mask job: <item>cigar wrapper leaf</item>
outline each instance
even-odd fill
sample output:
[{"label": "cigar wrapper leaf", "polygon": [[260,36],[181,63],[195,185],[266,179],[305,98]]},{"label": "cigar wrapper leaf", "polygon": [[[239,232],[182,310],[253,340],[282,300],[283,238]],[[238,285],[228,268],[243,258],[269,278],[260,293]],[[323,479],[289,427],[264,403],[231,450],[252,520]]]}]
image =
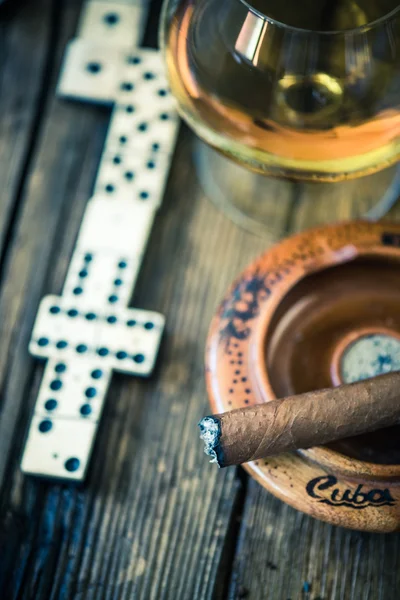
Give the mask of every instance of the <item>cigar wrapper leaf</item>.
[{"label": "cigar wrapper leaf", "polygon": [[199,424],[201,437],[205,444],[205,451],[219,467],[236,465],[278,454],[325,444],[356,435],[366,433],[400,423],[400,372],[395,372],[359,382],[289,397],[203,418]]}]

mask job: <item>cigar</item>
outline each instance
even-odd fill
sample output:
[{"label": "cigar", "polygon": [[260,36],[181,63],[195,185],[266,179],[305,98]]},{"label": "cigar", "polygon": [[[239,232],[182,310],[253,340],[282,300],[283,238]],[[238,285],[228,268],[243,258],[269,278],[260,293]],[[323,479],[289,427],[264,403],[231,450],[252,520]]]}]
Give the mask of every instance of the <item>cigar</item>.
[{"label": "cigar", "polygon": [[305,449],[400,423],[400,372],[393,372],[356,383],[343,385],[337,388],[320,390],[290,397],[203,418],[199,424],[201,432],[200,436],[205,444],[205,451],[219,467],[238,465],[254,460],[299,449]]}]

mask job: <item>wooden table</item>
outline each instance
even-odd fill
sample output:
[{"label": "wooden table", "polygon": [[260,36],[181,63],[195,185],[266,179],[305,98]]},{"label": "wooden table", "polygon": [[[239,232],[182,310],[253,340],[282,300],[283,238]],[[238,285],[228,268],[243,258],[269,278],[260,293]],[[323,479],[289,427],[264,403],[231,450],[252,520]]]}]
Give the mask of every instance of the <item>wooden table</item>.
[{"label": "wooden table", "polygon": [[[207,462],[195,425],[208,410],[202,367],[207,326],[228,283],[269,242],[242,231],[214,208],[198,187],[190,156],[191,134],[183,127],[165,202],[159,215],[134,300],[137,306],[160,311],[167,316],[167,331],[156,374],[150,382],[116,375],[113,381],[87,481],[83,488],[22,477],[18,466],[43,368],[27,354],[28,342],[40,298],[47,293],[60,293],[74,242],[96,170],[109,117],[107,110],[56,100],[54,92],[65,44],[74,34],[81,4],[80,0],[10,0],[10,10],[0,17],[0,168],[1,194],[0,231],[0,333],[0,598],[20,600],[90,599],[97,600],[144,599],[199,600],[213,598],[291,600],[391,600],[400,597],[400,535],[371,535],[339,529],[304,516],[272,497],[240,470],[219,471]],[[286,214],[286,223],[293,223],[293,214]],[[150,32],[151,42],[155,39],[154,27]]]}]

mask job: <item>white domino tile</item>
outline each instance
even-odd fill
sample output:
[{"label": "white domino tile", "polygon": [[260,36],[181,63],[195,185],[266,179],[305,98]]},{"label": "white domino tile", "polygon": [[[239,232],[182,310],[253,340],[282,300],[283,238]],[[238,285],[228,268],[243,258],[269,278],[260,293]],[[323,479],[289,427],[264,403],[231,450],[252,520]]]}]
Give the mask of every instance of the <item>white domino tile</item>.
[{"label": "white domino tile", "polygon": [[[84,479],[90,455],[97,430],[97,423],[83,419],[78,420],[62,419],[50,419],[46,420],[40,415],[35,414],[32,420],[21,464],[22,471],[28,474],[33,474],[38,476],[60,478],[67,480],[79,481]],[[48,423],[49,430],[45,431],[44,421]]]},{"label": "white domino tile", "polygon": [[97,42],[111,46],[130,48],[140,44],[147,14],[140,3],[113,2],[97,1],[95,2],[88,2],[83,10],[78,30],[78,36],[87,40]]},{"label": "white domino tile", "polygon": [[95,195],[102,195],[107,194],[110,199],[120,200],[124,201],[129,200],[132,204],[139,205],[145,204],[155,210],[161,204],[168,175],[168,168],[171,157],[150,148],[148,152],[140,153],[130,152],[120,153],[106,150],[97,177],[94,191]]},{"label": "white domino tile", "polygon": [[58,88],[59,97],[114,105],[104,149],[94,187],[94,195],[88,202],[61,296],[46,296],[40,304],[29,348],[33,356],[47,360],[20,468],[27,474],[79,481],[85,478],[98,425],[113,371],[139,376],[149,376],[154,368],[166,320],[161,314],[129,306],[155,216],[163,196],[176,139],[179,123],[173,99],[168,89],[162,58],[157,51],[135,47],[142,36],[148,2],[139,0],[93,0],[85,3],[78,29],[78,37],[70,42],[67,48]]},{"label": "white domino tile", "polygon": [[45,419],[62,419],[88,420],[96,423],[100,418],[104,400],[111,377],[111,370],[102,368],[95,356],[77,361],[72,360],[68,361],[61,359],[53,358],[48,361],[38,396],[36,414],[41,416]]},{"label": "white domino tile", "polygon": [[148,375],[153,371],[161,338],[165,323],[163,315],[154,312],[137,309],[116,309],[113,313],[113,323],[105,318],[100,334],[100,347],[107,347],[109,351],[102,364],[113,370],[144,376]]},{"label": "white domino tile", "polygon": [[84,358],[89,355],[94,355],[97,347],[100,336],[97,314],[88,307],[83,307],[80,303],[72,301],[67,297],[47,296],[41,302],[34,327],[29,349],[32,354],[41,358],[53,357],[59,360],[73,360],[77,358]]},{"label": "white domino tile", "polygon": [[106,148],[118,152],[129,152],[136,151],[148,153],[154,150],[161,153],[171,153],[171,140],[175,140],[177,133],[179,121],[176,112],[169,106],[165,110],[165,103],[161,102],[158,107],[147,103],[141,99],[133,104],[135,111],[129,114],[124,106],[119,105],[114,112],[113,118],[110,124],[106,141]]},{"label": "white domino tile", "polygon": [[[154,104],[159,106],[161,101],[174,108],[174,99],[167,93],[168,89],[165,65],[162,55],[159,51],[148,49],[141,49],[140,52],[133,51],[126,54],[120,68],[121,68],[120,75],[122,81],[122,85],[117,91],[117,103],[124,103],[129,102],[138,94],[142,95],[145,89],[146,95],[146,105]],[[132,87],[124,85],[124,83],[131,84]]]},{"label": "white domino tile", "polygon": [[111,104],[115,101],[116,91],[120,83],[120,70],[124,60],[125,52],[119,47],[110,47],[100,43],[80,38],[76,38],[68,44],[65,55],[58,87],[58,94],[63,97],[92,102]]},{"label": "white domino tile", "polygon": [[134,257],[142,255],[144,247],[149,235],[155,212],[145,199],[141,202],[132,202],[128,199],[121,199],[117,201],[99,196],[94,196],[88,204],[76,245],[78,250],[89,248],[93,251],[99,251],[113,253],[117,256],[125,253]]},{"label": "white domino tile", "polygon": [[126,253],[117,256],[113,253],[94,251],[90,248],[90,252],[85,250],[74,254],[63,290],[63,297],[69,300],[72,305],[78,303],[80,307],[85,307],[89,310],[107,307],[126,306],[129,302],[135,282],[141,267],[142,256],[133,256]]}]

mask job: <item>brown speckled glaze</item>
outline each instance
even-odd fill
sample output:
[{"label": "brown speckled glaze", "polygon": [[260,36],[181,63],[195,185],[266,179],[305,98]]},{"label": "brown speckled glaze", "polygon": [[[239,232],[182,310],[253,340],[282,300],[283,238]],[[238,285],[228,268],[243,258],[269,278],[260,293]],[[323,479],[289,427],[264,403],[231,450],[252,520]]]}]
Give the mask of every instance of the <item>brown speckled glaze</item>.
[{"label": "brown speckled glaze", "polygon": [[[390,335],[398,339],[400,332],[400,226],[388,223],[351,222],[311,230],[285,240],[267,252],[247,268],[231,287],[211,325],[206,352],[206,379],[212,411],[216,413],[271,400],[286,395],[339,384],[338,361],[348,342],[369,331]],[[269,491],[296,508],[319,518],[342,526],[371,531],[392,531],[400,528],[400,427],[344,441],[328,447],[320,447],[246,464],[245,468]]]}]

